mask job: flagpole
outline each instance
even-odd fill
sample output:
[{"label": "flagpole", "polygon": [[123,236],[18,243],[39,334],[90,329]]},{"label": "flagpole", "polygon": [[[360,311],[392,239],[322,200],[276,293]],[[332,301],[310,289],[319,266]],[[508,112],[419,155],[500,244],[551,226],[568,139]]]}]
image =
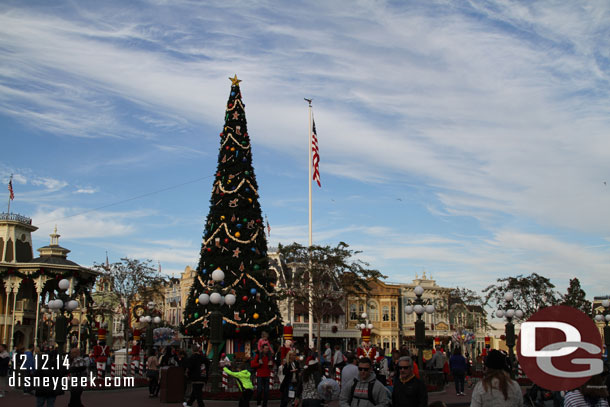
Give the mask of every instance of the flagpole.
[{"label": "flagpole", "polygon": [[[313,244],[312,233],[312,99],[304,99],[309,103],[308,111],[309,115],[308,119],[309,123],[308,152],[308,159],[309,181],[308,185],[309,189],[309,226],[308,243],[310,248]],[[309,318],[308,322],[309,344],[309,348],[312,349],[314,345],[313,338],[313,325],[312,290],[313,280],[311,270],[311,258],[309,262],[310,269],[309,276],[308,299],[308,313]]]}]

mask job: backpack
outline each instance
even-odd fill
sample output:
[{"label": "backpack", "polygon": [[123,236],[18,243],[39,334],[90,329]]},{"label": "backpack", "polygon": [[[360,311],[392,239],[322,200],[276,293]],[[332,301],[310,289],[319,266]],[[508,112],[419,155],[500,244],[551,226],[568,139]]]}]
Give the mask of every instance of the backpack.
[{"label": "backpack", "polygon": [[[371,404],[376,405],[377,403],[373,398],[372,390],[373,390],[376,380],[371,380],[368,385],[368,389],[367,393],[368,399]],[[355,388],[358,382],[358,378],[354,378],[353,384],[350,391],[350,395],[348,401],[348,405],[351,405],[353,398],[355,390]]]}]

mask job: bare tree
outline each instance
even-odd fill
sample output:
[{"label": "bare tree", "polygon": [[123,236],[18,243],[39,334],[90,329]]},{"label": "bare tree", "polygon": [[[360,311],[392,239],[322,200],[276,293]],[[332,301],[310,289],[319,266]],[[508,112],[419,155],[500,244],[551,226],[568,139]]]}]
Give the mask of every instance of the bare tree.
[{"label": "bare tree", "polygon": [[121,258],[121,262],[97,264],[94,264],[94,268],[102,273],[102,277],[109,286],[107,290],[98,291],[96,295],[101,303],[108,304],[114,304],[117,311],[121,313],[124,324],[124,340],[127,345],[129,342],[129,328],[134,307],[139,304],[146,304],[152,299],[155,292],[154,288],[159,287],[166,281],[165,277],[159,273],[157,269],[151,266],[152,260],[146,260],[142,261],[137,259]]},{"label": "bare tree", "polygon": [[[370,279],[386,278],[379,271],[369,268],[369,264],[355,258],[361,252],[350,250],[348,244],[341,242],[336,247],[326,246],[314,246],[308,247],[295,243],[288,246],[279,245],[278,251],[281,255],[284,263],[293,269],[293,273],[287,273],[287,285],[286,294],[293,298],[294,302],[308,306],[310,291],[312,296],[312,312],[314,320],[317,324],[317,337],[320,338],[322,320],[333,313],[334,305],[343,304],[350,295],[366,295],[370,289],[368,283]],[[318,340],[317,347],[319,352],[321,349],[321,341]]]}]

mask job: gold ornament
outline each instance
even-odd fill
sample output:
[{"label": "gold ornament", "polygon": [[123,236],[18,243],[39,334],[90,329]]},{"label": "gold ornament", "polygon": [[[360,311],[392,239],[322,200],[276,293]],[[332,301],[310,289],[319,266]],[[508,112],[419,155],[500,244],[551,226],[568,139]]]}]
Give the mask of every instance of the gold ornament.
[{"label": "gold ornament", "polygon": [[220,220],[224,221],[225,220],[225,216],[223,215],[221,215]]},{"label": "gold ornament", "polygon": [[256,321],[259,317],[259,314],[258,313],[254,313],[253,316],[253,317]]},{"label": "gold ornament", "polygon": [[197,297],[195,301],[197,303],[199,303],[199,299]]},{"label": "gold ornament", "polygon": [[229,78],[232,82],[232,85],[238,86],[241,81],[241,80],[238,79],[236,73],[235,76],[233,78],[229,77]]},{"label": "gold ornament", "polygon": [[251,203],[252,203],[252,198],[248,198],[248,202]]},{"label": "gold ornament", "polygon": [[236,238],[239,238],[241,236],[240,232],[236,232],[235,235]]}]

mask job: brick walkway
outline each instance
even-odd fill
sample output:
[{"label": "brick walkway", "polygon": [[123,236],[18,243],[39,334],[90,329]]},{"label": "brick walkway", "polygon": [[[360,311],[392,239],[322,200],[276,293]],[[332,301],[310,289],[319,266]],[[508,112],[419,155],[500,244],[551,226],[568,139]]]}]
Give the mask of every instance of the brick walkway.
[{"label": "brick walkway", "polygon": [[[170,407],[181,407],[182,403],[160,403],[158,398],[152,399],[148,397],[148,388],[135,388],[133,389],[94,391],[87,391],[83,393],[82,400],[85,407],[120,407],[124,406],[133,407],[167,406]],[[429,394],[429,402],[440,400],[444,401],[449,407],[469,406],[471,389],[466,389],[466,396],[456,396],[451,382],[445,389],[445,391]],[[10,391],[5,398],[0,398],[0,405],[3,407],[28,407],[36,405],[36,397],[23,395],[21,391]],[[206,407],[220,407],[237,406],[237,401],[225,401],[205,400]],[[68,391],[66,394],[58,397],[55,403],[56,407],[63,407],[67,406],[69,399]],[[279,400],[269,401],[269,407],[279,407]],[[255,406],[255,402],[251,401],[251,406]]]}]

